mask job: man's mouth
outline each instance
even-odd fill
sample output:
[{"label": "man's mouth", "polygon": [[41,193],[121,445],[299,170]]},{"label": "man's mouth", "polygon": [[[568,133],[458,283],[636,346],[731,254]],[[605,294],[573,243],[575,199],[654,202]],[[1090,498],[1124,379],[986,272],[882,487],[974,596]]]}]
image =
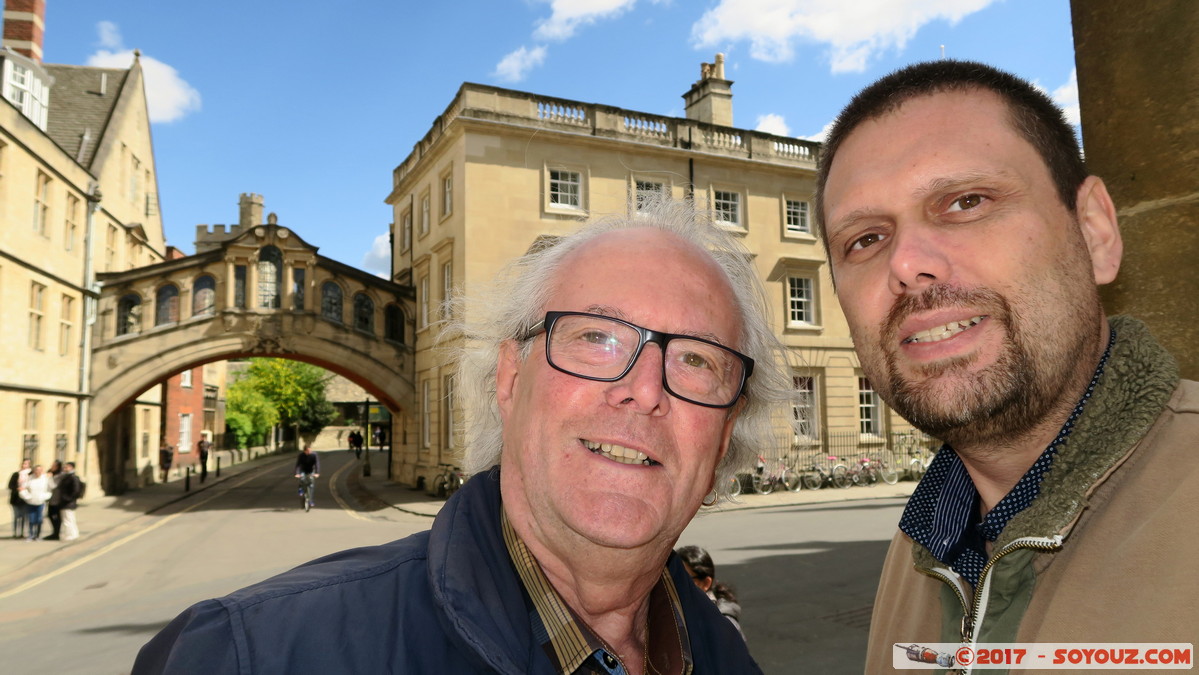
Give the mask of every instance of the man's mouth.
[{"label": "man's mouth", "polygon": [[619,463],[628,464],[638,464],[649,466],[659,464],[641,452],[615,444],[594,442],[584,439],[580,439],[584,446],[592,452]]},{"label": "man's mouth", "polygon": [[979,315],[966,320],[952,322],[915,333],[902,341],[905,344],[919,343],[923,344],[939,342],[954,336],[980,323],[987,315]]}]

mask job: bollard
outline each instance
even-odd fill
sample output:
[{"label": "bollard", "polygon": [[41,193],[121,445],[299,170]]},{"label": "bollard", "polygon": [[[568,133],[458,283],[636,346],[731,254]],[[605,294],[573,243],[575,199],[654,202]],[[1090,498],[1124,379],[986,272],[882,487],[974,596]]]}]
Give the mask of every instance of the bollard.
[{"label": "bollard", "polygon": [[186,467],[185,480],[185,491],[190,491],[190,485],[192,472],[192,468],[190,465]]},{"label": "bollard", "polygon": [[219,456],[216,459],[216,468],[215,473],[216,477],[220,478],[221,466],[221,460]]}]

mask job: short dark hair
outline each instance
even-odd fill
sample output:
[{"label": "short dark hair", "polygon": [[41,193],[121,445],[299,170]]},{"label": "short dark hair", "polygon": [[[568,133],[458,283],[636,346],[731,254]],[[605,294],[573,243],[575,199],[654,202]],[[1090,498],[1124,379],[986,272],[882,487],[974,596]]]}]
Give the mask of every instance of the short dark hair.
[{"label": "short dark hair", "polygon": [[940,93],[988,90],[1000,96],[1007,105],[1012,125],[1017,133],[1030,143],[1045,162],[1063,204],[1070,212],[1075,209],[1078,188],[1088,175],[1074,130],[1066,120],[1061,109],[1043,92],[1025,80],[988,65],[972,61],[938,60],[909,65],[878,80],[858,93],[839,114],[826,138],[818,165],[816,196],[816,214],[817,226],[828,252],[828,241],[824,234],[826,223],[824,193],[831,166],[841,143],[862,123],[894,111],[911,99]]}]

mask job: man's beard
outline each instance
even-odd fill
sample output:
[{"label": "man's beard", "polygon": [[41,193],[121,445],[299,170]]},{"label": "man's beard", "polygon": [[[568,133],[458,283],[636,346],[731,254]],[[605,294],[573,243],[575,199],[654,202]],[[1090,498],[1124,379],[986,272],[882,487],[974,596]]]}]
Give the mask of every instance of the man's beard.
[{"label": "man's beard", "polygon": [[[975,444],[991,440],[1012,440],[1037,427],[1061,400],[1064,388],[1070,386],[1078,357],[1085,358],[1087,339],[1098,332],[1097,317],[1087,317],[1082,307],[1066,314],[1053,325],[1039,325],[1035,318],[1020,315],[1003,296],[989,289],[964,289],[935,285],[918,296],[905,296],[898,300],[887,318],[880,347],[885,360],[887,390],[883,397],[912,425],[954,446]],[[1007,334],[994,363],[971,375],[969,368],[979,357],[973,354],[920,367],[915,374],[920,380],[907,379],[898,365],[899,327],[910,313],[946,307],[972,307]],[[1029,327],[1039,336],[1034,339],[1021,330]],[[1072,335],[1063,335],[1062,330],[1078,331]],[[954,382],[946,379],[956,375]]]}]

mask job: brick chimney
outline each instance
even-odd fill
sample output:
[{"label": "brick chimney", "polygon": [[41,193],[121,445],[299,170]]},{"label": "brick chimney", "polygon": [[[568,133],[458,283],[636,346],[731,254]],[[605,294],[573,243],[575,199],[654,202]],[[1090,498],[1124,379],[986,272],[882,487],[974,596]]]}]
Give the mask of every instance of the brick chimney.
[{"label": "brick chimney", "polygon": [[263,219],[264,203],[262,195],[251,193],[244,193],[240,195],[239,204],[239,224],[243,229],[253,227],[264,223]]},{"label": "brick chimney", "polygon": [[731,81],[724,79],[724,55],[717,52],[714,63],[701,63],[701,77],[683,97],[685,101],[686,119],[724,126],[733,126],[733,119]]},{"label": "brick chimney", "polygon": [[43,49],[45,18],[45,0],[6,0],[3,15],[3,45],[39,63],[43,61]]}]

